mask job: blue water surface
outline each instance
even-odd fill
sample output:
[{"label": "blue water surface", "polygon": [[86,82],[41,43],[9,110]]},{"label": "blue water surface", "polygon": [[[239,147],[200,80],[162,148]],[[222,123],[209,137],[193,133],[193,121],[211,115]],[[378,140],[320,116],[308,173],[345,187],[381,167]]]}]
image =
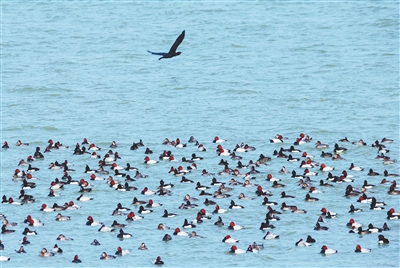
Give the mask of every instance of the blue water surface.
[{"label": "blue water surface", "polygon": [[[26,191],[35,197],[35,203],[16,206],[2,203],[1,212],[11,222],[18,222],[14,233],[0,236],[5,247],[1,254],[12,259],[0,264],[5,267],[52,267],[59,266],[110,267],[152,266],[152,260],[161,255],[166,267],[279,267],[362,267],[399,267],[399,220],[386,220],[386,213],[391,207],[400,212],[398,195],[388,195],[389,185],[379,183],[385,178],[391,181],[399,179],[383,176],[383,172],[399,173],[398,162],[388,165],[377,159],[378,149],[370,145],[386,137],[394,140],[387,148],[390,159],[399,159],[399,7],[398,1],[315,1],[311,2],[227,1],[1,1],[1,8],[1,108],[1,142],[8,141],[10,148],[1,150],[1,194],[18,200],[21,182],[12,180],[15,169],[27,170],[17,162],[34,154],[36,146],[44,151],[50,138],[69,147],[45,153],[44,159],[32,163],[41,170],[32,174],[38,187]],[[215,178],[227,184],[232,177],[243,183],[244,178],[218,174],[223,168],[219,163],[221,159],[227,160],[230,168],[235,168],[238,161],[216,155],[215,135],[227,140],[222,146],[232,151],[237,144],[246,143],[257,150],[239,154],[244,165],[264,154],[273,160],[256,168],[259,172],[251,182],[273,193],[269,199],[278,203],[273,209],[283,212],[271,231],[280,237],[275,240],[263,240],[266,231],[258,230],[268,210],[255,193],[256,187],[234,186],[230,198],[218,199],[210,198],[229,211],[221,216],[225,224],[222,228],[214,225],[219,215],[213,215],[214,206],[205,206],[195,187],[196,182],[209,186],[206,192],[214,193],[218,187],[211,185],[212,176],[201,176],[202,169],[215,174]],[[50,183],[63,175],[62,170],[48,170],[49,163],[69,161],[76,172],[69,172],[74,180],[91,178],[83,171],[86,165],[97,170],[99,161],[86,155],[73,155],[73,150],[85,138],[101,147],[100,156],[105,156],[112,141],[117,142],[118,165],[131,164],[150,177],[131,182],[139,190],[128,192],[115,191],[104,181],[89,181],[93,186],[90,202],[78,202],[79,186],[66,184],[59,197],[48,197]],[[298,162],[291,162],[273,155],[274,150],[290,147],[301,133],[311,136],[312,142],[294,147],[315,156],[314,161],[334,167],[332,175],[340,175],[343,170],[354,176],[354,182],[337,184],[330,188],[319,187],[319,180],[327,181],[327,172],[319,172],[312,184],[323,193],[310,194],[318,198],[319,202],[304,202],[307,190],[301,189],[289,172],[304,173]],[[138,208],[131,203],[134,197],[147,202],[149,198],[164,204],[140,221],[128,223],[124,230],[134,236],[130,239],[118,240],[117,232],[102,233],[95,227],[85,225],[88,215],[110,226],[114,220],[125,223],[126,216],[111,216],[119,202],[137,214]],[[387,204],[382,211],[370,210],[369,204],[357,203],[358,197],[344,197],[346,185],[361,189],[364,180],[376,185],[365,194]],[[346,224],[352,217],[366,229],[369,223],[381,228],[386,221],[391,230],[382,233],[391,241],[387,246],[378,246],[378,234],[359,235],[350,233]],[[184,219],[193,220],[202,207],[213,217],[194,228],[203,239],[193,239],[171,235],[176,227],[182,228]],[[280,211],[282,188],[272,188],[272,183],[265,180],[268,173],[280,178],[286,193],[296,196],[287,202],[307,211],[306,215]],[[182,157],[190,158],[193,153],[205,158],[186,176],[193,184],[180,183],[181,178],[168,174],[169,168],[190,165],[181,161]],[[46,213],[39,211],[42,204],[63,204],[72,200],[83,207],[77,210],[60,212],[71,217],[71,221],[55,222],[56,212]],[[45,225],[33,228],[39,235],[28,237],[32,244],[25,246],[26,254],[17,254],[27,214],[40,219]],[[237,247],[244,250],[254,242],[265,245],[259,252],[236,255],[228,253],[231,245],[220,242],[227,233],[239,240]],[[185,29],[186,35],[178,50],[183,53],[178,57],[160,60],[145,50],[167,52],[176,38]],[[340,161],[322,158],[315,144],[318,140],[329,145],[324,151],[333,152],[335,143],[347,148]],[[155,191],[161,179],[174,185],[170,196],[144,196],[139,193],[145,186]],[[143,163],[147,146],[154,152],[150,157],[155,160],[164,150],[171,151],[177,162],[161,161],[151,167]],[[314,227],[322,207],[337,213],[337,218],[327,220],[328,231],[315,231]],[[118,246],[130,251],[128,255],[107,261],[100,260],[101,253],[114,254]],[[197,199],[198,208],[186,210],[178,209],[187,193]],[[56,243],[64,252],[48,258],[38,257],[42,248],[52,249]],[[294,243],[309,234],[318,241],[308,248],[297,248]],[[188,145],[181,149],[162,144],[165,138],[180,140]],[[339,253],[329,256],[320,254],[322,245],[337,249]],[[196,145],[187,142],[192,135],[208,149],[199,153]],[[288,138],[279,144],[269,143],[276,133]],[[373,250],[367,254],[355,254],[356,244]],[[232,231],[227,227],[231,221],[243,226],[244,230]],[[161,218],[164,209],[179,214],[173,218]],[[347,213],[351,204],[364,210],[357,214]],[[232,199],[245,209],[232,210],[228,208]],[[131,151],[130,146],[141,139],[145,146]],[[75,239],[70,241],[56,241],[60,233]],[[351,163],[365,168],[359,172],[348,170]],[[368,146],[357,146],[350,143],[362,138]],[[82,261],[81,265],[70,263],[76,253]],[[375,177],[366,175],[371,168],[381,174]],[[159,223],[169,226],[170,230],[156,230]],[[170,242],[161,241],[165,233],[173,236]],[[240,192],[254,200],[238,200]],[[146,243],[148,251],[137,250],[142,242]],[[18,140],[28,142],[29,146],[15,146]],[[90,246],[94,239],[100,240],[101,246]],[[290,174],[278,173],[284,165]],[[349,143],[338,142],[346,136]],[[301,157],[301,153],[293,153],[293,157]]]}]

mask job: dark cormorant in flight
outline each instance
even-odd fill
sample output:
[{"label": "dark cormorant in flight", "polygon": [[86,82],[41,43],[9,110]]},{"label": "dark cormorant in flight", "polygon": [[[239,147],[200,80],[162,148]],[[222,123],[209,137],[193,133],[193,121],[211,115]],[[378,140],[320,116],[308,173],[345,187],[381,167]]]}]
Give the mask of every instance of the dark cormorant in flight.
[{"label": "dark cormorant in flight", "polygon": [[163,56],[158,59],[160,60],[163,58],[171,58],[177,56],[181,54],[181,52],[176,52],[177,49],[183,40],[185,36],[185,31],[182,31],[182,32],[175,41],[173,45],[171,47],[168,53],[160,52],[152,52],[148,50],[147,51],[152,54],[156,55],[160,55]]}]

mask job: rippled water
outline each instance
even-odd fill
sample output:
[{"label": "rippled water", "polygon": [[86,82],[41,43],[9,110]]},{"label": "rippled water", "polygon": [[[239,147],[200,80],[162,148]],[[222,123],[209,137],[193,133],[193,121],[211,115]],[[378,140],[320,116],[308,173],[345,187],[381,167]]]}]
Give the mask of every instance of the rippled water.
[{"label": "rippled water", "polygon": [[[387,165],[376,159],[377,149],[369,145],[385,137],[396,140],[388,146],[390,159],[399,159],[399,27],[398,2],[251,2],[158,2],[38,2],[2,1],[2,118],[1,141],[9,141],[10,149],[1,151],[1,194],[17,199],[21,183],[10,180],[20,160],[33,154],[37,145],[43,152],[49,138],[67,145],[68,149],[55,150],[45,154],[45,160],[33,162],[41,170],[33,174],[39,179],[36,188],[27,192],[36,198],[35,203],[21,206],[1,205],[1,212],[11,221],[18,223],[15,233],[1,236],[5,248],[1,254],[12,258],[3,266],[43,266],[70,265],[74,255],[78,254],[84,266],[148,266],[159,254],[168,266],[361,266],[399,266],[399,222],[386,220],[386,211],[391,207],[399,211],[399,197],[386,194],[389,186],[378,184],[385,176],[367,177],[369,167],[379,172],[399,173],[399,164]],[[212,177],[201,176],[202,169],[215,173],[222,171],[212,138],[217,135],[228,140],[223,146],[231,150],[242,142],[257,147],[255,152],[241,153],[243,163],[257,159],[261,153],[273,158],[269,165],[256,168],[261,172],[253,182],[272,192],[270,199],[281,204],[280,190],[264,179],[268,173],[281,178],[286,192],[296,196],[292,203],[308,211],[304,216],[284,212],[272,231],[281,237],[273,241],[262,240],[265,232],[258,230],[267,210],[253,188],[235,187],[231,198],[216,200],[221,207],[228,208],[231,199],[244,206],[244,210],[229,210],[223,217],[225,227],[214,227],[217,216],[197,226],[196,230],[204,239],[191,239],[174,236],[171,242],[161,242],[162,235],[173,232],[155,230],[160,221],[173,228],[181,227],[184,219],[193,220],[198,210],[178,210],[185,193],[200,199],[196,203],[211,213],[215,207],[205,207],[193,184],[183,184],[167,171],[171,166],[188,165],[163,161],[153,166],[143,164],[145,147],[152,149],[154,159],[164,150],[171,150],[177,160],[195,153],[205,157],[187,177],[209,186]],[[97,228],[84,225],[89,214],[109,225],[115,220],[125,222],[125,216],[110,216],[118,201],[135,212],[139,209],[131,204],[133,197],[148,200],[137,191],[121,192],[113,190],[103,181],[93,181],[92,202],[77,202],[79,186],[67,185],[57,198],[47,197],[50,182],[63,173],[46,169],[51,162],[68,160],[76,171],[70,173],[73,179],[90,179],[83,171],[86,164],[97,169],[97,160],[71,154],[76,143],[81,143],[84,137],[100,146],[102,157],[114,139],[117,143],[121,166],[128,162],[150,177],[131,183],[141,189],[145,186],[155,190],[161,179],[175,184],[171,196],[152,198],[164,204],[141,221],[129,223],[125,231],[133,234],[133,238],[120,241],[114,233],[98,233]],[[333,174],[338,175],[353,162],[366,169],[361,172],[348,172],[356,178],[352,185],[360,189],[365,179],[376,186],[367,193],[388,204],[383,211],[370,211],[368,205],[356,203],[357,197],[344,198],[345,183],[331,188],[319,188],[324,193],[312,194],[321,200],[314,203],[303,202],[306,191],[299,188],[296,179],[277,173],[283,167],[303,173],[298,164],[274,157],[272,151],[290,147],[301,132],[312,136],[312,142],[297,147],[315,156],[315,160],[335,167]],[[348,233],[347,223],[352,216],[366,227],[370,222],[379,227],[387,222],[391,230],[383,233],[390,241],[389,246],[378,247],[376,234],[360,236]],[[29,238],[32,244],[25,247],[27,254],[15,253],[25,225],[22,220],[29,214],[41,219],[45,226],[36,228],[38,236]],[[55,213],[41,213],[40,204],[63,204],[71,200],[83,206],[80,210],[61,212],[72,217],[70,222],[55,222]],[[220,242],[227,233],[240,240],[238,247],[244,249],[254,241],[266,247],[257,254],[228,255],[229,246]],[[183,53],[177,58],[159,60],[145,50],[166,51],[183,29],[187,34],[179,49]],[[317,140],[329,144],[332,152],[335,142],[348,148],[341,161],[320,158],[321,150],[314,148]],[[340,214],[327,222],[328,232],[319,232],[312,230],[323,206]],[[181,149],[161,144],[165,138],[186,142],[192,134],[208,149],[201,154],[192,143]],[[118,246],[130,250],[130,254],[108,262],[99,260],[102,251],[113,254]],[[38,253],[44,247],[50,249],[56,242],[65,252],[51,258],[39,258]],[[318,242],[308,248],[296,248],[295,242],[311,234]],[[338,250],[338,254],[327,257],[318,254],[323,243]],[[363,147],[337,141],[346,136],[351,141],[365,140],[369,146]],[[242,231],[229,231],[226,226],[231,220],[246,227]],[[268,141],[278,133],[289,138],[282,144],[272,144]],[[370,254],[354,254],[356,244],[373,249]],[[365,210],[355,216],[347,212],[351,203]],[[132,152],[129,147],[141,138],[146,146]],[[160,218],[164,208],[179,215],[170,219]],[[73,241],[56,241],[60,233],[73,237]],[[136,249],[144,241],[150,250],[144,252]],[[25,147],[14,146],[18,139],[31,144]],[[255,200],[237,200],[241,192]],[[95,237],[102,243],[97,247],[89,245]],[[231,176],[216,176],[219,181],[228,182]],[[314,184],[328,175],[320,172]],[[233,168],[237,162],[224,157]]]}]

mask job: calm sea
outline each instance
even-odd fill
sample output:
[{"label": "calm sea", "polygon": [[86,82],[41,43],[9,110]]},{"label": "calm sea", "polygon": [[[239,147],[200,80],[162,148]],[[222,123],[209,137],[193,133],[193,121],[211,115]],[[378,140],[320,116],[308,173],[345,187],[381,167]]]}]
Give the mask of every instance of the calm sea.
[{"label": "calm sea", "polygon": [[[161,256],[167,267],[249,267],[270,266],[333,267],[344,266],[399,267],[399,220],[386,220],[386,213],[391,207],[400,212],[398,196],[388,194],[389,185],[380,184],[385,169],[391,173],[399,173],[399,163],[385,165],[375,158],[379,151],[370,144],[385,137],[395,141],[387,146],[389,158],[399,160],[399,3],[395,1],[38,1],[3,1],[1,8],[1,142],[7,141],[11,148],[1,150],[1,194],[18,200],[21,182],[11,180],[15,169],[27,170],[17,162],[34,154],[36,146],[43,152],[50,138],[70,147],[46,153],[44,159],[33,162],[37,187],[26,192],[34,196],[36,202],[19,206],[2,204],[1,211],[9,221],[18,223],[13,234],[0,235],[5,248],[0,254],[12,260],[0,263],[5,267],[39,267],[72,266],[71,259],[78,253],[84,267],[117,266],[151,266],[156,256]],[[233,169],[238,161],[216,155],[215,135],[227,140],[222,147],[232,150],[242,142],[256,147],[256,151],[239,153],[244,164],[257,160],[261,153],[272,158],[268,165],[257,167],[260,172],[252,182],[272,192],[271,200],[277,202],[276,210],[280,211],[282,187],[276,189],[265,179],[268,173],[281,179],[287,193],[296,197],[285,202],[308,211],[303,215],[284,212],[271,231],[281,237],[275,240],[263,240],[265,232],[258,229],[267,211],[254,187],[234,186],[230,198],[214,199],[227,213],[221,215],[225,225],[221,227],[214,226],[217,216],[196,226],[195,231],[204,238],[192,239],[172,235],[174,227],[182,227],[184,219],[193,220],[201,207],[211,214],[215,206],[204,206],[204,198],[195,188],[196,181],[208,186],[207,192],[213,193],[218,187],[210,185],[212,176],[201,176],[201,169],[214,173],[217,180],[227,183],[233,176],[217,175],[224,167],[217,164],[224,158]],[[139,190],[127,192],[114,191],[103,181],[91,181],[94,190],[86,195],[94,199],[88,202],[77,202],[79,186],[66,184],[59,197],[48,197],[50,182],[62,176],[62,170],[48,170],[50,162],[69,160],[76,172],[69,172],[74,180],[91,178],[83,171],[86,165],[97,170],[99,161],[86,155],[73,155],[73,148],[84,138],[101,147],[100,155],[104,156],[113,140],[117,142],[118,165],[131,164],[150,177],[131,182]],[[272,151],[290,147],[301,132],[310,136],[312,142],[295,147],[314,156],[314,160],[335,167],[332,175],[340,175],[343,170],[354,176],[354,182],[337,184],[330,188],[319,187],[319,180],[326,180],[328,172],[319,172],[313,183],[322,193],[310,194],[320,200],[312,203],[303,201],[307,191],[298,187],[298,180],[277,172],[284,166],[291,172],[304,173],[298,162],[292,163],[272,155]],[[134,197],[147,202],[149,198],[164,204],[140,221],[127,223],[124,216],[111,216],[119,202],[137,214],[138,208],[131,204]],[[358,197],[344,198],[346,185],[361,188],[365,179],[375,186],[366,193],[387,204],[382,211],[369,210],[369,205],[356,202]],[[350,234],[346,224],[352,217],[366,229],[369,223],[380,228],[386,221],[391,230],[382,233],[391,241],[387,246],[378,246],[378,234]],[[125,231],[133,235],[131,239],[118,240],[116,232],[98,233],[98,227],[85,226],[88,215],[110,226],[113,220],[126,223]],[[168,172],[171,166],[189,166],[181,161],[182,157],[190,158],[192,153],[204,157],[186,177],[195,183],[185,184]],[[25,246],[26,254],[16,254],[27,214],[40,219],[45,226],[32,228],[39,234],[28,237],[32,244]],[[72,200],[83,207],[77,210],[60,212],[71,217],[71,221],[55,222],[56,212],[44,213],[39,210],[42,204],[63,204]],[[244,250],[254,242],[265,245],[257,254],[232,255],[228,253],[231,245],[220,242],[227,233],[240,241],[236,246]],[[183,53],[178,57],[161,60],[145,51],[167,51],[183,29],[187,33],[178,50]],[[314,147],[317,141],[329,144],[328,152],[333,152],[335,143],[347,148],[340,161],[320,157],[321,150]],[[144,196],[139,193],[146,186],[155,191],[161,179],[175,185],[170,196]],[[165,150],[170,150],[179,162],[162,161],[150,167],[144,164],[146,146],[155,152],[149,157],[156,159]],[[339,214],[321,225],[329,227],[328,231],[313,231],[322,207]],[[199,199],[197,208],[186,210],[178,209],[186,193]],[[109,261],[99,260],[103,251],[113,255],[119,246],[130,251],[128,255]],[[52,249],[56,243],[64,252],[48,258],[38,257],[42,248]],[[317,241],[309,248],[297,248],[294,243],[309,234]],[[165,138],[180,140],[188,146],[180,149],[162,144]],[[187,142],[191,134],[208,149],[205,153],[197,151],[197,146]],[[322,245],[337,249],[337,254],[325,257],[319,253]],[[273,144],[268,141],[278,133],[288,138],[282,144]],[[367,254],[353,253],[357,244],[373,250]],[[244,230],[230,231],[227,227],[231,221],[243,226]],[[364,211],[353,215],[347,212],[351,203]],[[232,211],[228,208],[232,199],[245,208]],[[164,209],[179,214],[174,218],[161,218]],[[142,139],[145,146],[131,151],[130,146]],[[56,241],[60,233],[75,239],[70,241]],[[348,170],[351,163],[365,168],[359,172]],[[381,174],[375,177],[366,176],[370,167]],[[156,230],[160,222],[173,229],[164,231]],[[355,146],[351,142],[365,140],[369,146]],[[161,241],[165,233],[174,237],[169,243]],[[238,200],[240,192],[254,200]],[[137,250],[142,242],[146,243],[148,251]],[[30,145],[21,147],[15,145],[18,139]],[[101,246],[89,245],[95,238]],[[345,136],[350,143],[339,142]],[[234,177],[242,183],[243,177]]]}]

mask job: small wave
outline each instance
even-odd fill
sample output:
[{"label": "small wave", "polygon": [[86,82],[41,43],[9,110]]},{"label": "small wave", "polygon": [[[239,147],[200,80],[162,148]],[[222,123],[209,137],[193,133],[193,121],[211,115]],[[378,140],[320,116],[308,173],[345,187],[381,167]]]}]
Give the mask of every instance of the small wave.
[{"label": "small wave", "polygon": [[47,131],[58,131],[59,129],[53,126],[44,126],[43,129]]}]

